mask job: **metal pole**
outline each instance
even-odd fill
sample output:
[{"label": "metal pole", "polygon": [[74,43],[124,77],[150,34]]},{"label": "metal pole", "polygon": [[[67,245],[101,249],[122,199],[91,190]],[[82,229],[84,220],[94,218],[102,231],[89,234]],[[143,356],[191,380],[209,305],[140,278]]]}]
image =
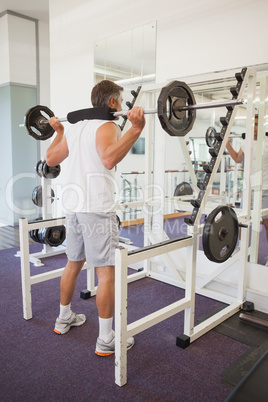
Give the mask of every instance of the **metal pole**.
[{"label": "metal pole", "polygon": [[178,111],[189,110],[206,109],[211,108],[224,107],[231,106],[240,105],[244,103],[244,100],[242,99],[236,99],[238,100],[218,101],[200,104],[190,105],[186,106],[182,106],[178,108]]},{"label": "metal pole", "polygon": [[[235,100],[226,100],[228,101],[221,100],[223,101],[207,102],[207,103],[191,105],[177,107],[176,110],[180,111],[204,109],[222,107],[240,105],[244,103],[244,99],[237,99]],[[144,110],[144,114],[157,114],[159,110],[155,109],[146,109]],[[129,110],[124,110],[117,112],[113,112],[114,116],[125,116]]]}]

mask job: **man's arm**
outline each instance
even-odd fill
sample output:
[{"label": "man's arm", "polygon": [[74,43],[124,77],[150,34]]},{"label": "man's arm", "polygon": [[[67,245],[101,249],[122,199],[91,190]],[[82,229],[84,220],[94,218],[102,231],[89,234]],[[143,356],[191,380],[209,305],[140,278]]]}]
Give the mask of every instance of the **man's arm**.
[{"label": "man's arm", "polygon": [[242,162],[244,159],[244,153],[241,148],[240,148],[238,152],[237,153],[231,145],[231,139],[229,138],[227,142],[226,147],[230,155],[235,162],[238,163]]},{"label": "man's arm", "polygon": [[58,121],[56,117],[52,117],[49,121],[49,123],[54,129],[57,133],[57,134],[50,146],[47,150],[46,161],[47,165],[50,166],[55,166],[59,164],[65,159],[68,157],[69,153],[68,147],[66,139],[64,135],[64,126]]},{"label": "man's arm", "polygon": [[135,107],[130,111],[128,113],[128,118],[132,125],[130,129],[124,134],[124,136],[117,140],[117,128],[115,124],[110,122],[104,124],[97,130],[96,137],[96,148],[99,155],[103,164],[107,169],[111,169],[117,165],[127,154],[139,137],[144,127],[145,123],[144,112],[143,108],[139,107]]}]

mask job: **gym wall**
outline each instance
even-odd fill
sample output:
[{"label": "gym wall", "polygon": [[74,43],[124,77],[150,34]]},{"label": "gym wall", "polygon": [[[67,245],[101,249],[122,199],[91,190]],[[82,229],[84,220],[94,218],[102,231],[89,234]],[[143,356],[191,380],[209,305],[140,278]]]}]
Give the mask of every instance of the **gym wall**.
[{"label": "gym wall", "polygon": [[[0,158],[1,162],[0,193],[0,222],[13,225],[18,222],[20,216],[25,215],[29,218],[34,218],[38,216],[38,210],[31,201],[31,195],[37,181],[34,168],[38,160],[39,143],[27,135],[24,128],[18,126],[23,123],[23,117],[26,111],[33,105],[42,101],[49,102],[49,74],[48,51],[48,24],[40,23],[32,18],[8,11],[0,15],[0,42],[1,54],[0,77],[0,99],[1,139]],[[39,47],[40,43],[42,48],[42,56],[39,60]]]},{"label": "gym wall", "polygon": [[153,21],[157,22],[156,78],[157,82],[164,82],[175,78],[244,66],[267,63],[267,52],[266,39],[268,34],[267,19],[267,2],[263,0],[223,0],[219,2],[209,0],[185,2],[184,0],[169,0],[165,2],[158,0],[137,1],[128,3],[122,0],[111,1],[105,0],[80,1],[74,0],[50,0],[50,37],[51,59],[51,108],[61,115],[65,115],[66,111],[74,110],[89,104],[89,93],[93,85],[94,47],[95,42],[101,39]]}]

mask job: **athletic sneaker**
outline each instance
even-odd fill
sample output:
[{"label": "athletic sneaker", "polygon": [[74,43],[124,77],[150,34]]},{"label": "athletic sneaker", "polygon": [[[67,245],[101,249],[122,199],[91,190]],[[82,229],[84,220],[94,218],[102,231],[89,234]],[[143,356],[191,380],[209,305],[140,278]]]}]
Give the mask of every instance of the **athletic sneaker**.
[{"label": "athletic sneaker", "polygon": [[[106,343],[98,337],[97,339],[95,353],[100,356],[108,356],[114,354],[115,350],[115,335],[113,330],[113,337],[110,343]],[[131,349],[134,345],[135,342],[133,337],[131,337],[127,339],[127,350]]]},{"label": "athletic sneaker", "polygon": [[85,323],[86,319],[86,316],[83,314],[76,314],[72,312],[70,318],[67,320],[60,319],[59,316],[56,320],[54,331],[55,333],[60,334],[64,334],[68,332],[72,326],[80,326]]}]

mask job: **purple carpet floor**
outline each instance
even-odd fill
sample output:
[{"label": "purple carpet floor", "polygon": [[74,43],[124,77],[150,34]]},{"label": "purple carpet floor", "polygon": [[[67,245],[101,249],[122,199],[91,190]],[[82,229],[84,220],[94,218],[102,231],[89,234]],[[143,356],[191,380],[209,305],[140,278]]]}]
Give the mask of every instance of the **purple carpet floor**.
[{"label": "purple carpet floor", "polygon": [[[80,273],[72,304],[73,311],[86,314],[88,321],[81,327],[72,329],[65,335],[60,336],[53,332],[54,323],[59,311],[59,278],[33,285],[32,290],[33,318],[27,321],[23,319],[20,270],[20,259],[13,256],[17,249],[9,249],[0,251],[1,303],[1,340],[0,401],[164,401],[223,401],[233,389],[222,382],[222,375],[235,361],[248,351],[249,346],[215,331],[211,331],[191,344],[186,350],[176,347],[176,337],[183,332],[183,312],[135,336],[135,347],[128,352],[128,383],[120,388],[114,382],[114,356],[103,358],[96,356],[94,352],[96,339],[98,335],[98,320],[94,297],[86,300],[80,299],[80,290],[86,288],[86,271]],[[178,288],[147,278],[128,285],[128,318],[131,322],[184,297],[184,291]],[[220,306],[220,302],[196,295],[196,320]],[[62,267],[66,264],[65,254],[43,260],[45,267],[31,267],[32,274]],[[41,245],[35,244],[31,246],[31,253],[39,250]]]}]

